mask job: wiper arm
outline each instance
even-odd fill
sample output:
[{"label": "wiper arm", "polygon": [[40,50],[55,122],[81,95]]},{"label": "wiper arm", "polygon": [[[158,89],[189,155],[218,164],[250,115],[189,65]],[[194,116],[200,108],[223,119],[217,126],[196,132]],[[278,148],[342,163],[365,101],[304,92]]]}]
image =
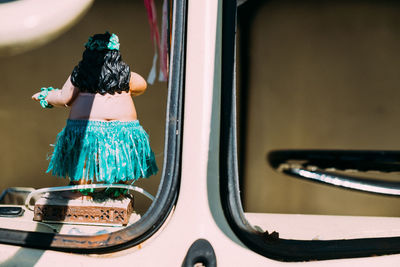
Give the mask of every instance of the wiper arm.
[{"label": "wiper arm", "polygon": [[387,173],[400,172],[400,152],[394,151],[356,151],[334,150],[281,150],[269,152],[268,160],[272,167],[283,173],[296,177],[349,189],[379,194],[394,196],[400,196],[400,182],[383,180],[384,179],[374,179],[363,177],[358,177],[346,174],[337,173],[334,171],[353,171],[364,172],[371,171]]}]

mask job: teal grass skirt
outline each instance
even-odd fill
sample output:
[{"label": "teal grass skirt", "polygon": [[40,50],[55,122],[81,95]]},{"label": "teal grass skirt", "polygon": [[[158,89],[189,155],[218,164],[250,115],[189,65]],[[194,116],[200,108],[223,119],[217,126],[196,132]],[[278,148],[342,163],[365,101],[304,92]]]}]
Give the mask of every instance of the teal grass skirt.
[{"label": "teal grass skirt", "polygon": [[93,182],[110,184],[129,181],[133,182],[140,178],[146,178],[157,173],[158,169],[156,163],[153,151],[151,149],[148,135],[137,120],[125,122],[119,121],[68,120],[65,128],[58,134],[54,149],[47,172],[51,171],[54,176],[67,177],[72,181],[77,181],[83,178],[84,180]]}]

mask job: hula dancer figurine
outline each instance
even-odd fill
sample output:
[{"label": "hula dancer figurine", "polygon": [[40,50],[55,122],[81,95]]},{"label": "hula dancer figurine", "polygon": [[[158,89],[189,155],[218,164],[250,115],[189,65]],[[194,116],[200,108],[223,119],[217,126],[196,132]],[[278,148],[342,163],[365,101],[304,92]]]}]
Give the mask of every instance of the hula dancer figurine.
[{"label": "hula dancer figurine", "polygon": [[[72,184],[104,183],[108,184],[123,183],[132,183],[138,179],[148,177],[158,172],[153,152],[150,147],[148,135],[139,123],[132,96],[137,96],[145,92],[147,85],[144,79],[139,75],[130,71],[129,67],[122,59],[119,50],[119,41],[117,35],[106,32],[105,34],[95,34],[86,44],[82,59],[74,69],[61,90],[50,88],[42,88],[42,91],[32,96],[34,100],[39,101],[43,108],[49,108],[53,106],[70,107],[70,113],[65,128],[58,134],[55,146],[47,172],[51,171],[54,176],[69,177]],[[123,191],[113,190],[112,195],[117,196]],[[89,191],[81,190],[84,195]]]}]

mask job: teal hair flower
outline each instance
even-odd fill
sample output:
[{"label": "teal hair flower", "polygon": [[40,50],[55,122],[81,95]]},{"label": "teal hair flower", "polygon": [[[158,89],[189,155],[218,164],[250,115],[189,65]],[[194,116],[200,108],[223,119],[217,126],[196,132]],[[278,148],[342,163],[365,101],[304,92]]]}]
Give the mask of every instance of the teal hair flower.
[{"label": "teal hair flower", "polygon": [[105,50],[119,50],[120,45],[118,36],[114,34],[112,34],[107,42],[107,40],[94,40],[93,37],[89,37],[88,41],[85,45],[85,49],[86,48],[90,50],[96,50],[100,51]]},{"label": "teal hair flower", "polygon": [[119,50],[120,45],[118,36],[113,33],[110,38],[108,43],[107,48],[111,50]]}]

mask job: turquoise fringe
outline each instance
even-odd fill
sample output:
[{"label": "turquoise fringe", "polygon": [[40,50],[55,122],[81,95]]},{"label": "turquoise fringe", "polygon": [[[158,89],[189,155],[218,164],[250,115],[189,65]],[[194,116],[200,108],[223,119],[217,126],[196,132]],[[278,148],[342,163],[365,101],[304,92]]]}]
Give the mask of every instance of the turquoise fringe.
[{"label": "turquoise fringe", "polygon": [[147,134],[137,120],[128,122],[114,121],[67,120],[65,128],[58,134],[54,150],[46,173],[52,171],[52,175],[63,177],[69,177],[71,181],[77,181],[83,178],[87,181],[110,184],[128,181],[134,181],[140,178],[146,178],[157,173],[158,170],[153,152],[150,147],[149,138]]}]

